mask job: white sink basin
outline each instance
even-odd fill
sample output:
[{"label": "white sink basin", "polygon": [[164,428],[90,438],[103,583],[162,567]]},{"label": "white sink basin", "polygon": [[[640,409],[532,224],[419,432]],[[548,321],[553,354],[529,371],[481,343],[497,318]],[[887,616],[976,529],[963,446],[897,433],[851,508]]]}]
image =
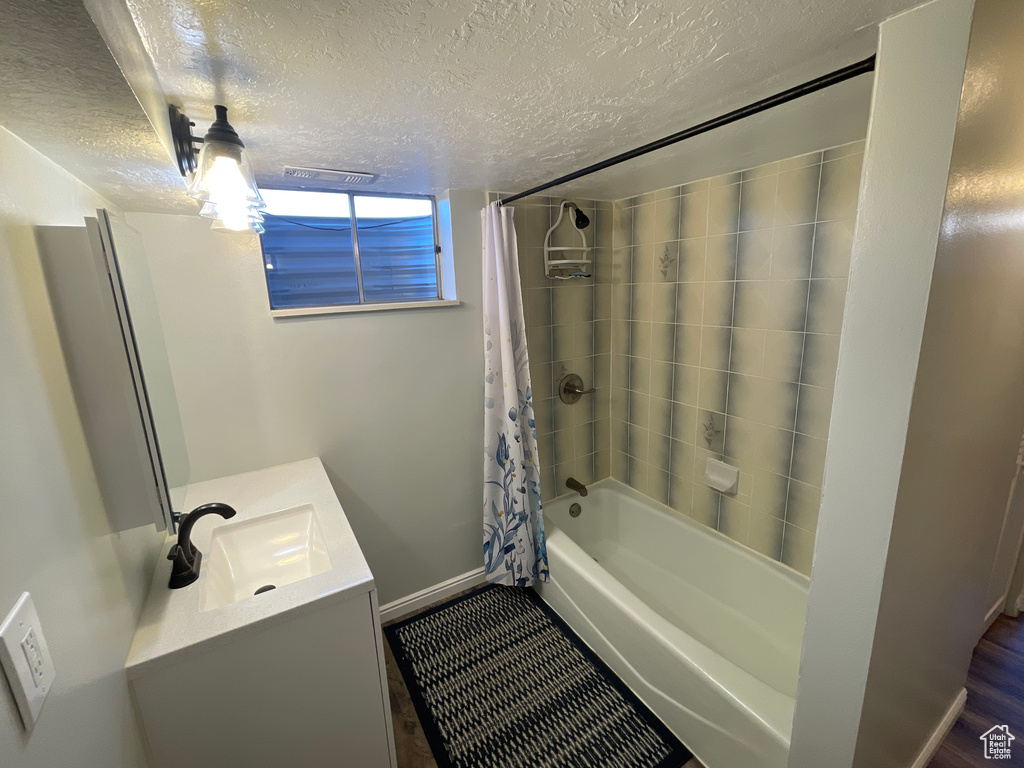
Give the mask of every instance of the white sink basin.
[{"label": "white sink basin", "polygon": [[308,504],[238,523],[219,526],[213,531],[208,553],[204,551],[202,567],[205,578],[205,588],[200,611],[210,611],[253,596],[268,587],[279,588],[325,572],[333,567],[313,506]]}]

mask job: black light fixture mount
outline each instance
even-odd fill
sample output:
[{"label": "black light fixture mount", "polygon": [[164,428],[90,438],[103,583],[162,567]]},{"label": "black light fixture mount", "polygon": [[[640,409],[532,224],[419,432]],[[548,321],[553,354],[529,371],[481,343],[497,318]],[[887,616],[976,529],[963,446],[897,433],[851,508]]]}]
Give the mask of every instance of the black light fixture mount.
[{"label": "black light fixture mount", "polygon": [[259,192],[251,162],[240,137],[228,121],[228,109],[222,105],[214,105],[216,117],[203,138],[197,138],[192,133],[193,122],[175,105],[168,104],[168,115],[175,158],[180,174],[188,179],[186,195],[202,203],[199,216],[216,220],[212,228],[233,231],[263,231],[261,209],[266,207]]},{"label": "black light fixture mount", "polygon": [[180,173],[184,177],[195,171],[197,167],[198,150],[195,145],[203,142],[203,139],[194,136],[191,129],[195,124],[183,113],[175,105],[171,104],[168,109],[172,139],[177,163]]}]

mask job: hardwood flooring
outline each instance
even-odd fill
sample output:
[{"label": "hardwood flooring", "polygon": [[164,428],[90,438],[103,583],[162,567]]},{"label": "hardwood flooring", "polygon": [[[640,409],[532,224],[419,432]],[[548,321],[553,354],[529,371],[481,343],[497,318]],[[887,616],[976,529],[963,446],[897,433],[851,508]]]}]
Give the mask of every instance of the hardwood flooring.
[{"label": "hardwood flooring", "polygon": [[[1024,765],[1024,614],[1016,619],[1000,616],[984,636],[974,652],[966,686],[968,692],[965,710],[929,764],[928,768],[986,768],[993,765]],[[1012,759],[995,761],[985,759],[980,736],[995,725],[1007,725],[1016,739],[1011,744]]]}]

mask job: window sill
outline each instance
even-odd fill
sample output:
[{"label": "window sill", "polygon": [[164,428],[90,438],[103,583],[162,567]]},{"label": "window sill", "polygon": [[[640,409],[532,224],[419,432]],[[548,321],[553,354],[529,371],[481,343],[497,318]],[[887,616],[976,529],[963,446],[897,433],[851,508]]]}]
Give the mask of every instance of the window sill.
[{"label": "window sill", "polygon": [[461,306],[462,302],[457,300],[437,300],[366,304],[337,306],[311,307],[288,309],[271,310],[271,316],[275,318],[284,318],[317,315],[370,312],[390,310],[419,309]]}]

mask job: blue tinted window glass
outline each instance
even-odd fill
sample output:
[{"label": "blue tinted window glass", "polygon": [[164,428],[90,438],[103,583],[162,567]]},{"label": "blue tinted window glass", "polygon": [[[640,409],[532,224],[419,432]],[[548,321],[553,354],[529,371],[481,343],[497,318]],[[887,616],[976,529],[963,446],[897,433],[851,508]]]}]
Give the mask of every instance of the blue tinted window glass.
[{"label": "blue tinted window glass", "polygon": [[262,236],[265,268],[272,309],[283,309],[352,304],[359,304],[359,298],[350,222],[349,218],[337,218],[282,216],[267,214],[264,221],[265,232]]},{"label": "blue tinted window glass", "polygon": [[[433,203],[431,199],[366,196],[352,196],[338,192],[262,189],[266,205],[262,242],[271,309],[309,308],[359,304],[359,273],[363,280],[363,302],[392,302],[438,298]],[[354,205],[359,261],[357,269],[350,206]]]},{"label": "blue tinted window glass", "polygon": [[356,196],[354,200],[364,295],[366,301],[397,301],[438,298],[438,291],[432,202],[427,199]]}]

